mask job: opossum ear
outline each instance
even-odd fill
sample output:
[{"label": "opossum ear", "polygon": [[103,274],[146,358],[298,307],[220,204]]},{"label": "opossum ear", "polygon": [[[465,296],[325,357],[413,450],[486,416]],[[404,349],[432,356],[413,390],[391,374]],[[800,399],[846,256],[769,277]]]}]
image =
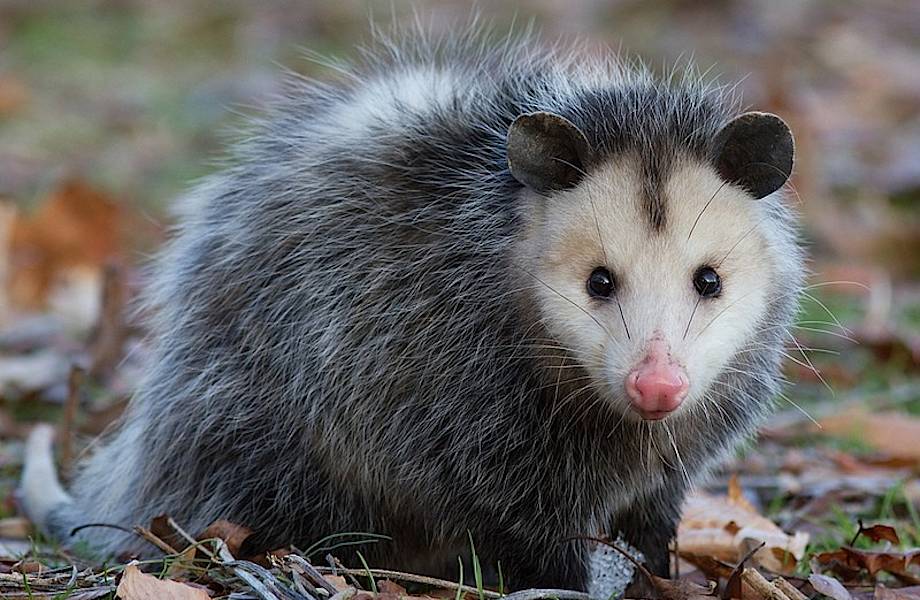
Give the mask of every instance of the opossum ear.
[{"label": "opossum ear", "polygon": [[512,175],[521,183],[541,193],[571,188],[581,180],[593,154],[589,143],[583,132],[570,121],[559,115],[548,112],[534,112],[518,116],[509,127],[507,138],[507,151],[509,167]]},{"label": "opossum ear", "polygon": [[714,159],[718,173],[724,180],[740,185],[756,198],[762,198],[779,189],[788,179],[792,171],[794,152],[794,142],[790,129],[782,119],[772,113],[748,112],[733,119],[717,135],[714,147]]}]

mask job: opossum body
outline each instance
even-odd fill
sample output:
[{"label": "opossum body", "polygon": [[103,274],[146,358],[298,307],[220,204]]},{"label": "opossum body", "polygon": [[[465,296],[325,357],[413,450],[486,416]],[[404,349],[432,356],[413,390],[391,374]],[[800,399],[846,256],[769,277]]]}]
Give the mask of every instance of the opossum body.
[{"label": "opossum body", "polygon": [[[69,493],[42,495],[50,463],[34,461],[24,483],[27,509],[42,526],[65,542],[70,528],[83,523],[144,524],[164,512],[195,532],[220,517],[253,528],[252,548],[306,546],[332,533],[383,533],[393,540],[359,547],[371,565],[432,570],[452,564],[472,537],[484,565],[499,562],[512,587],[586,587],[589,544],[577,536],[619,535],[645,555],[652,570],[664,575],[681,502],[689,485],[762,421],[777,390],[783,341],[794,314],[803,270],[794,224],[780,192],[792,168],[792,136],[779,117],[739,112],[730,96],[689,73],[660,82],[638,68],[566,51],[545,51],[527,36],[489,45],[476,33],[460,39],[378,45],[363,64],[346,68],[337,84],[297,81],[236,152],[233,166],[210,178],[184,199],[181,227],[158,263],[149,298],[153,348],[149,370],[119,430],[84,464]],[[106,527],[78,534],[104,552],[150,552],[141,540]]]}]

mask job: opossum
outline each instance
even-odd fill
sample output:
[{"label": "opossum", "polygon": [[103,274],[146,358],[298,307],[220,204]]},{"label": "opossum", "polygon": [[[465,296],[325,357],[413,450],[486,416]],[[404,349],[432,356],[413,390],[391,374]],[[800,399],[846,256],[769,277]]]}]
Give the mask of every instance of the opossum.
[{"label": "opossum", "polygon": [[[774,114],[740,111],[736,94],[689,69],[660,78],[632,62],[558,45],[548,49],[533,35],[510,35],[499,41],[474,33],[377,41],[332,83],[297,79],[236,146],[229,164],[181,199],[179,228],[157,262],[147,297],[151,351],[148,370],[119,427],[81,466],[68,492],[54,478],[47,432],[32,437],[23,483],[25,508],[37,524],[54,537],[72,544],[71,529],[85,523],[144,524],[164,512],[195,533],[220,518],[252,528],[250,550],[300,546],[346,531],[389,536],[359,548],[370,565],[439,571],[473,542],[483,564],[499,564],[510,587],[586,588],[590,537],[619,537],[643,555],[651,572],[666,576],[681,503],[688,489],[764,420],[781,384],[781,355],[803,283],[804,261],[794,211],[783,192],[793,167],[794,142],[787,124]],[[89,528],[76,535],[104,553],[149,553],[147,542],[116,528]]]}]

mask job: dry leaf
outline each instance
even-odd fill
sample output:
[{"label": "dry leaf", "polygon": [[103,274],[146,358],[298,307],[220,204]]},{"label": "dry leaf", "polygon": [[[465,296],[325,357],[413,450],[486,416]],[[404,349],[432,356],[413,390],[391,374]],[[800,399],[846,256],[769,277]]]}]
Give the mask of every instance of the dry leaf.
[{"label": "dry leaf", "polygon": [[126,566],[120,582],[117,588],[116,593],[121,600],[207,600],[211,597],[204,589],[195,587],[171,580],[162,580],[140,571],[135,562]]},{"label": "dry leaf", "polygon": [[859,534],[868,537],[874,542],[878,542],[883,539],[891,542],[896,545],[900,545],[900,539],[895,529],[890,526],[881,524],[877,524],[869,527],[860,527]]},{"label": "dry leaf", "polygon": [[28,539],[31,534],[31,525],[29,520],[24,517],[9,517],[0,519],[0,538],[5,538]]},{"label": "dry leaf", "polygon": [[688,579],[671,580],[651,575],[652,584],[663,600],[713,600],[715,596],[716,585],[713,581],[707,586],[701,585]]},{"label": "dry leaf", "polygon": [[809,576],[809,581],[814,589],[818,592],[835,600],[852,600],[852,597],[847,589],[837,580],[828,576],[817,574],[813,574]]},{"label": "dry leaf", "polygon": [[881,452],[893,458],[908,459],[914,462],[920,462],[920,419],[903,413],[870,413],[866,408],[853,408],[820,420],[821,429],[814,429],[821,434],[839,436],[854,436],[872,446]]},{"label": "dry leaf", "polygon": [[858,574],[860,570],[865,570],[870,576],[874,576],[883,571],[893,574],[904,580],[920,582],[916,575],[909,571],[909,567],[920,563],[920,549],[904,552],[867,551],[845,546],[835,551],[817,554],[814,558],[819,564],[826,565],[848,580],[854,578],[854,574]]},{"label": "dry leaf", "polygon": [[240,557],[242,547],[247,538],[251,536],[254,531],[244,526],[238,525],[226,520],[221,519],[214,522],[198,535],[196,539],[201,540],[218,538],[222,540],[226,543],[228,549],[233,556]]},{"label": "dry leaf", "polygon": [[707,556],[724,562],[735,563],[756,545],[766,544],[753,555],[754,563],[776,573],[790,573],[794,568],[796,561],[803,557],[808,540],[808,534],[799,532],[791,536],[782,531],[776,524],[759,514],[740,494],[740,487],[736,482],[730,485],[728,497],[718,497],[700,493],[690,496],[684,504],[683,516],[678,529],[678,546],[681,557],[693,563],[696,556]]}]

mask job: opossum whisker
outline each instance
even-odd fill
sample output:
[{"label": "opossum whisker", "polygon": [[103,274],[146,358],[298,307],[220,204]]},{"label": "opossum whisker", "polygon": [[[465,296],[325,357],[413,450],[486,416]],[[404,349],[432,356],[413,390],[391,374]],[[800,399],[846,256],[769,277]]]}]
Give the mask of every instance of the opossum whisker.
[{"label": "opossum whisker", "polygon": [[829,384],[820,372],[814,365],[805,352],[801,350],[799,343],[791,333],[787,331],[786,334],[797,348],[799,348],[803,358],[807,364],[808,368],[813,371],[825,388],[830,392],[832,396],[836,397],[836,392]]},{"label": "opossum whisker", "polygon": [[[602,394],[594,393],[594,398],[589,402],[583,405],[575,417],[566,424],[563,431],[564,437],[570,434],[571,429],[584,420],[587,416],[591,415],[594,408],[606,401]],[[587,386],[582,390],[585,392],[591,390],[596,392],[599,386],[595,384]]]},{"label": "opossum whisker", "polygon": [[723,257],[717,262],[716,268],[721,268],[725,261],[746,238],[755,231],[759,230],[762,224],[767,219],[764,217],[759,220],[740,237]]},{"label": "opossum whisker", "polygon": [[848,333],[851,333],[839,320],[827,306],[820,300],[813,295],[803,290],[801,293],[803,297],[807,298],[818,305],[823,310],[827,313],[827,314],[840,329]]},{"label": "opossum whisker", "polygon": [[589,383],[578,388],[572,391],[554,406],[550,414],[550,420],[553,420],[563,409],[567,404],[573,401],[586,391],[599,385],[593,377],[584,377],[571,380],[576,381],[589,380]]},{"label": "opossum whisker", "polygon": [[691,238],[692,234],[704,213],[709,207],[716,197],[725,187],[729,182],[725,180],[719,187],[716,191],[705,204],[697,216],[692,225],[687,237],[687,243]]},{"label": "opossum whisker", "polygon": [[806,290],[818,289],[831,286],[840,285],[850,285],[861,288],[866,291],[871,291],[871,287],[863,283],[850,280],[836,280],[832,281],[823,281],[803,286],[802,289],[808,291]]},{"label": "opossum whisker", "polygon": [[744,294],[724,307],[699,331],[694,339],[694,343],[699,338],[720,316],[724,315],[727,311],[752,294],[753,291]]},{"label": "opossum whisker", "polygon": [[[596,206],[593,196],[589,196],[589,198],[595,223],[595,227],[600,245],[604,256],[605,265],[608,269],[613,267],[610,263],[601,231]],[[617,289],[615,288],[613,293],[624,328],[624,331],[628,341],[631,337]]]},{"label": "opossum whisker", "polygon": [[801,406],[792,400],[783,392],[777,392],[776,396],[787,402],[803,415],[810,421],[819,428],[823,430],[823,425],[817,420],[807,411]]},{"label": "opossum whisker", "polygon": [[[753,161],[746,164],[745,167],[752,166],[764,166],[768,167],[784,177],[788,177],[788,174],[780,169],[775,165],[760,161]],[[803,205],[803,201],[798,191],[793,184],[791,179],[787,178],[782,186],[783,188],[787,187],[792,190],[799,205]]]},{"label": "opossum whisker", "polygon": [[692,482],[690,478],[689,473],[683,461],[672,433],[667,421],[664,421],[663,424],[681,471],[688,487],[692,487]]},{"label": "opossum whisker", "polygon": [[[827,335],[833,337],[838,338],[851,343],[858,344],[859,340],[848,335],[834,331],[813,327],[805,326],[797,324],[793,324],[788,327],[794,329]],[[832,325],[831,323],[827,323],[828,325]]]},{"label": "opossum whisker", "polygon": [[710,394],[721,395],[715,390],[707,390],[707,393],[702,396],[702,397],[708,404],[701,403],[704,408],[709,405],[712,405],[715,409],[719,411],[721,420],[723,424],[726,424],[729,419],[729,417],[725,410]]},{"label": "opossum whisker", "polygon": [[704,296],[700,295],[697,299],[696,303],[695,303],[693,308],[682,338],[684,340],[686,340],[694,316]]},{"label": "opossum whisker", "polygon": [[610,339],[614,339],[608,329],[594,316],[580,305],[552,287],[537,276],[525,269],[524,271],[552,292],[581,311],[598,325],[606,334]]},{"label": "opossum whisker", "polygon": [[620,427],[626,419],[628,415],[628,409],[622,411],[619,419],[615,425],[608,431],[607,438],[609,439],[615,432],[619,430]]}]

